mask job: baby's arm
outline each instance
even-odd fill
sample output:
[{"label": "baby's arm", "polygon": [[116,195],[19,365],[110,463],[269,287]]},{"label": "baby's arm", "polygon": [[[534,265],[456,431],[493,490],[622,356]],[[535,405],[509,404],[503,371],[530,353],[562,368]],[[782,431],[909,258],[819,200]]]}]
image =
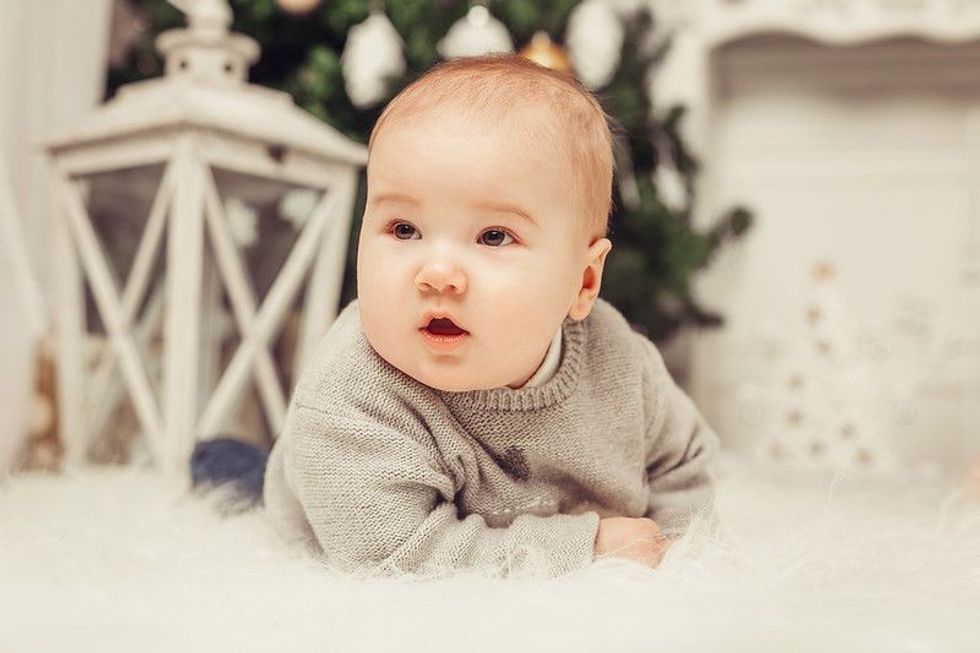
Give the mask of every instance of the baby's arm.
[{"label": "baby's arm", "polygon": [[649,488],[647,516],[657,521],[666,535],[682,535],[697,512],[704,510],[712,525],[718,525],[713,510],[715,465],[719,448],[718,437],[704,419],[690,398],[679,388],[671,377],[658,350],[647,340],[650,366],[652,365],[654,396],[646,399],[655,406],[647,425],[646,440],[647,444],[646,467]]},{"label": "baby's arm", "polygon": [[506,574],[528,566],[554,576],[589,564],[592,560],[599,515],[593,513],[549,516],[520,515],[508,528],[489,528],[480,514],[459,518],[454,499],[457,489],[452,476],[437,459],[434,448],[375,420],[359,417],[336,417],[308,407],[295,406],[290,427],[294,449],[286,464],[295,491],[328,562],[349,572],[386,573],[398,572],[439,573],[466,567],[489,569]]}]

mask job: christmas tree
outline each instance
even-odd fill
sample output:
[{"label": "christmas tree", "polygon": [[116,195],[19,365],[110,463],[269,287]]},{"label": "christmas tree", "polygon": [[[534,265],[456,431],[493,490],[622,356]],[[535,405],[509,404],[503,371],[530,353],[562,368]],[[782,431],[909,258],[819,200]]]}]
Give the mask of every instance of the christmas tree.
[{"label": "christmas tree", "polygon": [[[609,234],[614,246],[606,265],[601,295],[619,308],[635,327],[656,341],[664,341],[683,325],[718,326],[723,317],[699,304],[691,289],[695,273],[706,267],[724,244],[745,234],[751,225],[751,214],[740,207],[729,210],[704,231],[691,224],[697,163],[679,134],[684,107],[652,107],[647,91],[647,76],[670,46],[648,10],[640,7],[603,24],[623,31],[614,73],[599,87],[591,84],[604,108],[615,121],[617,172]],[[386,100],[442,59],[438,46],[454,26],[472,16],[471,3],[460,0],[401,0],[385,3],[369,0],[229,0],[235,16],[233,30],[255,37],[262,47],[262,59],[252,68],[250,81],[290,92],[297,104],[354,139],[365,142]],[[385,80],[384,93],[373,103],[353,102],[342,59],[352,29],[382,15],[399,38],[404,64]],[[107,94],[126,83],[161,74],[163,68],[152,41],[162,31],[183,25],[184,16],[165,0],[122,0],[130,17],[130,37],[114,36],[128,45],[110,70]],[[550,36],[560,58],[570,19],[578,7],[609,16],[609,4],[593,0],[502,0],[485,4],[492,19],[501,23],[518,51],[542,32]],[[353,298],[356,239],[363,206],[364,180],[355,214],[342,304]],[[583,24],[601,24],[591,16]]]},{"label": "christmas tree", "polygon": [[831,262],[822,260],[815,263],[812,270],[813,286],[807,297],[798,324],[780,330],[786,341],[784,350],[774,362],[772,378],[762,384],[749,384],[741,391],[745,400],[753,396],[762,403],[767,419],[761,424],[755,453],[760,459],[777,467],[871,476],[910,475],[927,472],[929,467],[904,460],[898,445],[891,436],[901,409],[911,401],[912,392],[897,382],[897,378],[912,378],[913,371],[889,375],[873,357],[863,336],[863,328],[854,318],[835,280],[836,272]]}]

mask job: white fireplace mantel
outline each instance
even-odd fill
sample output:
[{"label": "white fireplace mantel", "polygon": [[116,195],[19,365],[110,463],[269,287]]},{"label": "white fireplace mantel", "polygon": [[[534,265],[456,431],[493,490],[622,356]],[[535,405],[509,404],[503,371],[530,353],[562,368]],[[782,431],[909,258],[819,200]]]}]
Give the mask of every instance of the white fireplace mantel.
[{"label": "white fireplace mantel", "polygon": [[740,39],[769,34],[792,35],[829,45],[851,45],[895,38],[914,38],[937,43],[961,43],[980,39],[980,0],[684,0],[651,0],[652,7],[663,25],[674,34],[672,47],[653,77],[651,89],[656,107],[666,108],[678,103],[689,107],[685,133],[694,152],[703,153],[706,136],[706,122],[712,103],[710,60],[715,50]]},{"label": "white fireplace mantel", "polygon": [[[868,363],[882,389],[910,383],[913,398],[902,405],[913,417],[888,413],[880,425],[897,451],[911,461],[927,454],[952,468],[977,450],[975,425],[980,417],[980,340],[975,327],[980,308],[980,63],[980,0],[651,0],[661,29],[672,35],[672,44],[650,83],[656,112],[681,104],[688,110],[682,127],[687,144],[700,161],[694,220],[703,229],[734,203],[749,207],[757,221],[747,238],[724,251],[696,282],[702,302],[726,316],[726,328],[696,333],[691,339],[688,389],[727,444],[738,450],[755,442],[763,428],[782,428],[767,380],[780,380],[766,343],[806,348],[811,334],[803,318],[818,296],[809,271],[816,262],[829,260],[836,271],[831,289],[848,309],[861,336],[890,344],[880,358]],[[764,424],[755,418],[743,392],[758,381],[770,408]],[[899,309],[904,306],[930,337],[905,346]]]}]

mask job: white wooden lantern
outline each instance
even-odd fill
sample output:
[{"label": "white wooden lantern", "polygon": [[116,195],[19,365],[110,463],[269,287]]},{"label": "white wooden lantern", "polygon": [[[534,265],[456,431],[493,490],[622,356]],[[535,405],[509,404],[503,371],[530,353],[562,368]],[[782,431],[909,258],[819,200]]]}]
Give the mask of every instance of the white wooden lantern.
[{"label": "white wooden lantern", "polygon": [[[226,0],[199,0],[193,3],[175,3],[188,13],[190,28],[161,33],[156,45],[166,59],[166,76],[129,85],[70,132],[47,143],[59,229],[55,262],[58,271],[59,407],[68,464],[82,461],[116,378],[129,397],[156,462],[165,470],[184,472],[195,440],[219,432],[253,376],[267,421],[274,434],[282,427],[287,401],[269,348],[307,280],[296,360],[303,359],[336,316],[359,171],[366,162],[366,150],[295,106],[289,95],[246,83],[247,70],[260,54],[255,40],[228,31],[232,15]],[[277,274],[260,302],[229,221],[229,206],[267,207],[277,198],[300,189],[313,199],[311,212],[300,223]],[[103,234],[117,217],[136,225],[131,266],[123,281],[100,242],[91,210],[96,203],[102,207]],[[109,343],[93,371],[85,368],[83,350],[86,328],[84,281],[88,284]],[[216,373],[217,326],[222,293],[226,294],[240,342],[223,373]],[[156,325],[162,327],[162,353],[154,359],[143,344]],[[159,292],[151,290],[157,258],[164,260]],[[149,368],[156,366],[161,378],[156,388]],[[115,203],[95,196],[115,192]]]}]

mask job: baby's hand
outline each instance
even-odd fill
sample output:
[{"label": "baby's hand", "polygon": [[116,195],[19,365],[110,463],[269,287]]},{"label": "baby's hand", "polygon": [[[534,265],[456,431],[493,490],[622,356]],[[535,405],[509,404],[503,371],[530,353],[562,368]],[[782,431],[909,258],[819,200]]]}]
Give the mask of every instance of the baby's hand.
[{"label": "baby's hand", "polygon": [[647,518],[610,517],[600,519],[595,545],[595,556],[609,555],[629,559],[651,567],[656,567],[673,541],[662,534],[659,526],[654,520]]}]

